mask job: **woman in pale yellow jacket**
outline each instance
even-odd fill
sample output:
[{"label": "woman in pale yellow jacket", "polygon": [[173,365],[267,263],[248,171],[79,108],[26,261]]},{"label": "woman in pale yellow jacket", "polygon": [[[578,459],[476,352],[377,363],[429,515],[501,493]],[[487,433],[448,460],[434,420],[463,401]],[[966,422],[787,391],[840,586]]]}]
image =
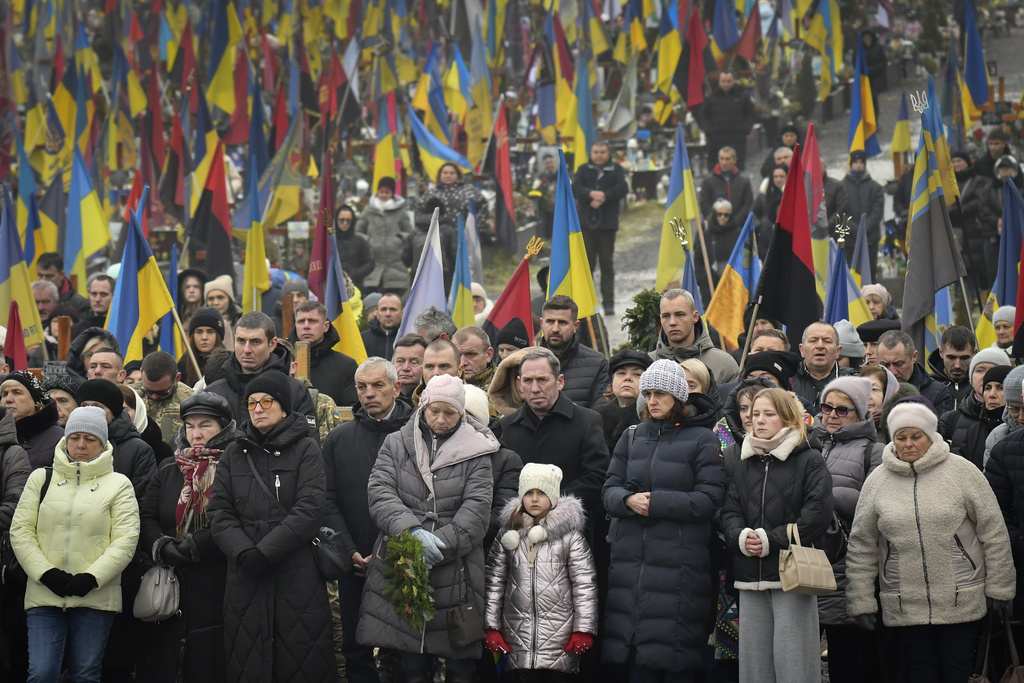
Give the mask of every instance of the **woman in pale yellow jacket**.
[{"label": "woman in pale yellow jacket", "polygon": [[110,624],[122,607],[120,576],[135,552],[140,527],[138,507],[130,479],[113,471],[112,447],[108,440],[105,414],[97,407],[79,407],[70,414],[65,429],[65,437],[56,445],[52,469],[38,469],[30,476],[12,522],[11,535],[13,548],[29,579],[25,603],[28,629],[30,683],[57,683],[67,640],[67,672],[74,683],[98,682]]}]

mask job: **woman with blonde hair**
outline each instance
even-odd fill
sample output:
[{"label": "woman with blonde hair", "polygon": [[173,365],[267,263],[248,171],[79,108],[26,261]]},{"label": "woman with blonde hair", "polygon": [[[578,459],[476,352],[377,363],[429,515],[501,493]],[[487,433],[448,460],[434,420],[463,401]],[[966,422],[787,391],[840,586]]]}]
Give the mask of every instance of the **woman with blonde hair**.
[{"label": "woman with blonde hair", "polygon": [[819,623],[815,596],[783,592],[779,574],[779,551],[789,546],[787,526],[795,522],[803,545],[810,545],[822,539],[833,518],[832,481],[821,453],[808,445],[802,407],[792,393],[779,388],[768,388],[756,393],[751,410],[751,428],[744,438],[739,462],[732,471],[720,524],[727,544],[738,553],[734,559],[735,585],[740,595],[740,682],[747,683],[817,680],[820,676]]}]

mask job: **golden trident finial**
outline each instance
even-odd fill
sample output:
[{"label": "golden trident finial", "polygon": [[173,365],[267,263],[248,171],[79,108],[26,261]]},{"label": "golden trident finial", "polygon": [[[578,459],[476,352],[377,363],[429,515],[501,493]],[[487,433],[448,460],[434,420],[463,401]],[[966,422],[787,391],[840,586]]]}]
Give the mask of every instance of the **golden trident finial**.
[{"label": "golden trident finial", "polygon": [[328,234],[333,234],[333,217],[330,210],[326,207],[321,210],[321,216],[325,227]]},{"label": "golden trident finial", "polygon": [[850,215],[846,215],[842,217],[837,217],[836,222],[835,232],[837,236],[837,244],[840,248],[844,247],[846,236],[852,232],[852,223],[853,217]]},{"label": "golden trident finial", "polygon": [[675,217],[670,220],[669,224],[677,238],[678,238],[684,251],[689,251],[689,242],[686,227],[682,221]]},{"label": "golden trident finial", "polygon": [[544,245],[544,241],[535,236],[533,236],[526,247],[526,254],[525,258],[527,259],[539,253]]}]

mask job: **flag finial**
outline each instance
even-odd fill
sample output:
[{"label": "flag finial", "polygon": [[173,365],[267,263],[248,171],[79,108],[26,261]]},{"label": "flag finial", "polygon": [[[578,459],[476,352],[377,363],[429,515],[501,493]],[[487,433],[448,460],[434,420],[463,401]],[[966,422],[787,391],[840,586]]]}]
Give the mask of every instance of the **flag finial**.
[{"label": "flag finial", "polygon": [[526,258],[528,259],[533,256],[534,256],[540,252],[544,244],[544,240],[539,239],[537,236],[533,236],[526,247]]},{"label": "flag finial", "polygon": [[921,114],[929,108],[929,103],[927,97],[927,90],[922,90],[915,93],[909,93],[912,108],[918,113]]},{"label": "flag finial", "polygon": [[674,233],[679,240],[684,252],[689,252],[689,241],[685,225],[681,220],[674,216],[669,223]]},{"label": "flag finial", "polygon": [[852,231],[852,225],[853,217],[847,214],[841,217],[837,216],[836,221],[835,231],[837,238],[837,247],[844,248],[846,238]]}]

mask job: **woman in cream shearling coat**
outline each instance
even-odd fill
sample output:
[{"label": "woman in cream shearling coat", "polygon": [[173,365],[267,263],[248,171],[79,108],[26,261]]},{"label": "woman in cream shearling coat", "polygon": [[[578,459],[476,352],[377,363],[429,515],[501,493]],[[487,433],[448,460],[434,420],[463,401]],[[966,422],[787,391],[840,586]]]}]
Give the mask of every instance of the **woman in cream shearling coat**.
[{"label": "woman in cream shearling coat", "polygon": [[1007,530],[996,498],[982,473],[968,460],[951,454],[945,441],[936,432],[937,418],[929,405],[907,400],[896,403],[887,420],[894,441],[884,448],[882,465],[867,478],[858,502],[847,555],[847,611],[862,627],[871,629],[878,606],[875,596],[875,578],[879,580],[882,617],[886,627],[900,627],[905,643],[910,681],[965,681],[972,672],[974,640],[991,603],[1003,603],[1014,598],[1016,580]]}]

